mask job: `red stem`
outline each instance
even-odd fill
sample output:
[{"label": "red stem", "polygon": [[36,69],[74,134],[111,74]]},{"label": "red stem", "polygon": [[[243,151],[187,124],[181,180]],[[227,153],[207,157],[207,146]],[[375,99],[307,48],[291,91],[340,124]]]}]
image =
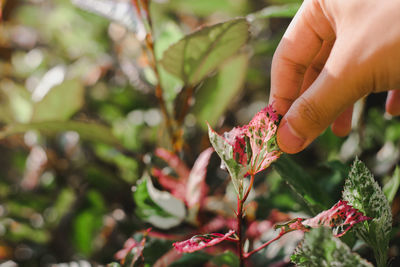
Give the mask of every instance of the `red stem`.
[{"label": "red stem", "polygon": [[249,185],[243,198],[241,200],[239,196],[237,198],[237,213],[236,211],[237,219],[237,223],[238,243],[237,247],[238,251],[240,264],[238,266],[243,267],[246,257],[246,253],[244,253],[243,246],[244,241],[245,237],[243,234],[242,227],[243,229],[242,225],[244,217],[243,208],[245,202],[253,186],[254,182],[254,174],[251,174],[250,184]]},{"label": "red stem", "polygon": [[252,174],[251,175],[250,183],[248,188],[249,189],[247,189],[242,201],[243,201],[243,203],[245,202],[252,188],[254,181],[254,176],[256,175]]},{"label": "red stem", "polygon": [[248,253],[246,253],[244,254],[244,258],[246,259],[252,255],[253,254],[261,250],[266,247],[273,242],[277,240],[283,235],[282,232],[278,235],[278,236],[271,240],[265,243],[259,247]]},{"label": "red stem", "polygon": [[237,248],[239,255],[239,259],[240,263],[239,265],[240,267],[244,267],[244,263],[245,257],[244,259],[243,242],[242,224],[243,218],[243,202],[245,202],[238,197],[237,200],[237,225],[238,241]]}]

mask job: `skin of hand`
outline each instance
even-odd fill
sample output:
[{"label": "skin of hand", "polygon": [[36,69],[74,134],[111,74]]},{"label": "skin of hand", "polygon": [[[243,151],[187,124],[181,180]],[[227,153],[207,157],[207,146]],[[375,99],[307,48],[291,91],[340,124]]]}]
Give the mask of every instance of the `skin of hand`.
[{"label": "skin of hand", "polygon": [[346,136],[351,129],[352,106],[359,99],[373,92],[389,91],[386,104],[386,111],[393,115],[400,115],[400,90],[391,90],[400,88],[400,0],[305,0],[284,35],[274,55],[272,63],[270,100],[277,112],[283,116],[277,135],[278,144],[285,153],[296,153],[304,149],[330,125],[334,133],[339,136]]}]

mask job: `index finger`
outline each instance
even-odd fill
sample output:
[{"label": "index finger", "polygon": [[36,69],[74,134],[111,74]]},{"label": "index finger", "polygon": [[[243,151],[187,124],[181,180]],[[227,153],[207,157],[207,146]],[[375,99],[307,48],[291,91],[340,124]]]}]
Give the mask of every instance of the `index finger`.
[{"label": "index finger", "polygon": [[271,89],[269,102],[273,104],[275,109],[279,114],[284,115],[290,107],[294,100],[298,98],[303,82],[305,72],[321,49],[323,41],[331,41],[335,39],[335,34],[328,19],[325,17],[323,8],[318,0],[306,0],[303,4],[290,24],[281,41],[275,53],[272,61],[271,78]]}]

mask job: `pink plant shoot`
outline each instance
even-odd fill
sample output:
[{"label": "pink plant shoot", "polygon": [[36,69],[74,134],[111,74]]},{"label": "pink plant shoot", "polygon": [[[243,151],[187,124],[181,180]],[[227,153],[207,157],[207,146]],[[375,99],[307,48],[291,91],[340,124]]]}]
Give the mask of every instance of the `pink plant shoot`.
[{"label": "pink plant shoot", "polygon": [[202,249],[208,247],[213,246],[220,243],[225,240],[236,241],[236,239],[229,238],[236,232],[234,230],[230,230],[228,233],[224,234],[216,233],[200,235],[196,235],[189,239],[184,241],[174,243],[173,246],[180,252],[191,253]]},{"label": "pink plant shoot", "polygon": [[339,202],[334,205],[331,209],[324,211],[320,213],[316,216],[312,218],[304,220],[302,223],[303,225],[314,228],[320,226],[324,226],[333,228],[334,235],[337,237],[341,237],[347,232],[356,224],[367,220],[371,220],[372,218],[366,216],[361,212],[353,207],[349,205],[347,201],[340,200]]},{"label": "pink plant shoot", "polygon": [[368,220],[373,219],[366,216],[361,212],[353,207],[347,204],[347,201],[341,200],[328,210],[322,212],[312,218],[307,219],[297,218],[285,224],[275,226],[275,228],[280,228],[283,234],[296,230],[307,231],[311,228],[317,228],[323,226],[332,228],[334,236],[340,237],[347,233],[355,224]]},{"label": "pink plant shoot", "polygon": [[299,230],[303,232],[308,232],[312,228],[325,227],[329,227],[333,229],[333,233],[335,237],[340,237],[346,234],[355,224],[368,220],[373,219],[363,215],[363,213],[358,210],[347,204],[347,201],[341,200],[328,210],[322,212],[312,218],[306,219],[300,218],[296,218],[288,222],[283,224],[279,224],[275,225],[274,229],[280,229],[278,236],[245,255],[246,258],[266,247],[273,242],[277,240],[287,233],[294,231]]},{"label": "pink plant shoot", "polygon": [[268,167],[274,161],[279,158],[282,153],[276,143],[276,133],[279,122],[278,116],[273,109],[271,104],[257,113],[250,122],[249,124],[242,127],[236,127],[220,136],[209,126],[209,135],[210,141],[216,151],[222,160],[223,166],[227,168],[231,176],[233,183],[238,194],[241,199],[243,198],[243,178],[248,175],[252,176]]},{"label": "pink plant shoot", "polygon": [[114,259],[120,260],[122,264],[124,264],[130,253],[133,257],[130,260],[130,265],[132,265],[142,257],[143,257],[143,252],[146,241],[148,235],[152,228],[148,228],[148,229],[144,231],[143,239],[139,242],[134,239],[135,238],[130,238],[125,241],[124,246],[122,249],[115,253],[114,257],[116,258]]}]

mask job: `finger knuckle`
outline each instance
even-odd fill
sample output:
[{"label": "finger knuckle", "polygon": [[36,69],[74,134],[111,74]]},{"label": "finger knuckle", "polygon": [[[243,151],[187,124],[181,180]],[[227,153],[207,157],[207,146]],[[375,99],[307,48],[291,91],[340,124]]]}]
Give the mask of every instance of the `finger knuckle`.
[{"label": "finger knuckle", "polygon": [[303,96],[300,96],[297,102],[297,105],[298,115],[302,121],[304,121],[307,125],[307,127],[309,127],[313,129],[319,129],[324,126],[325,119],[326,119],[325,112],[318,106],[316,102],[307,99]]}]

